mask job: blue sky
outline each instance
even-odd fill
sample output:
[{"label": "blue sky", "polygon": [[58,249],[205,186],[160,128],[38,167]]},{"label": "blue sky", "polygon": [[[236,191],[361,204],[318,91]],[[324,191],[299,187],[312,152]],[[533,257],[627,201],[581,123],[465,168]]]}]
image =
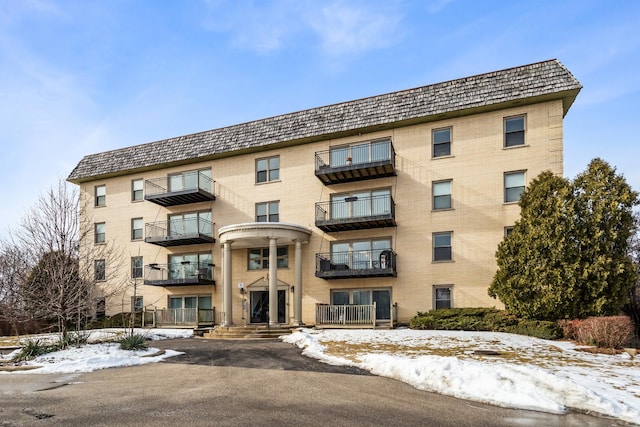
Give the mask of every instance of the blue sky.
[{"label": "blue sky", "polygon": [[4,238],[42,193],[62,177],[66,177],[83,155],[225,126],[281,114],[555,58],[565,64],[584,86],[565,120],[565,176],[573,178],[595,157],[601,157],[622,173],[633,188],[640,191],[640,153],[635,123],[640,107],[640,1],[579,1],[371,0],[93,0],[0,0],[0,238]]}]

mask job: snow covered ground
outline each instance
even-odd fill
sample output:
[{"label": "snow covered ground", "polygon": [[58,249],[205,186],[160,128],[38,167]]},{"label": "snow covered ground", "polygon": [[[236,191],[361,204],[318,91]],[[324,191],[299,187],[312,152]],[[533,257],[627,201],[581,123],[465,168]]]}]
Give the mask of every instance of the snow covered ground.
[{"label": "snow covered ground", "polygon": [[[134,351],[120,350],[119,344],[107,341],[117,339],[130,331],[120,328],[88,331],[88,342],[93,344],[80,347],[71,347],[65,350],[45,354],[22,364],[28,366],[37,366],[38,368],[25,371],[9,372],[0,371],[0,375],[24,373],[73,373],[86,372],[113,367],[130,366],[156,362],[182,353],[170,350],[161,353],[151,346],[145,350]],[[151,340],[156,340],[174,338],[184,338],[192,336],[193,331],[189,329],[135,329],[134,333],[142,334]],[[57,335],[48,334],[28,337],[32,340],[39,340],[54,342],[58,339]],[[6,355],[4,360],[10,359],[17,351]]]},{"label": "snow covered ground", "polygon": [[[398,379],[420,389],[506,407],[561,413],[571,409],[598,413],[640,425],[640,357],[632,358],[628,354],[612,355],[593,354],[578,350],[574,344],[567,342],[548,341],[519,335],[481,332],[394,330],[329,330],[319,331],[304,329],[282,339],[304,349],[303,354],[331,364],[357,366],[378,375]],[[500,353],[499,357],[477,354],[477,350]]]},{"label": "snow covered ground", "polygon": [[[304,348],[304,354],[330,364],[355,366],[368,370],[374,374],[394,378],[408,383],[419,389],[502,406],[559,413],[572,409],[603,414],[640,425],[640,356],[632,359],[628,354],[612,355],[593,354],[577,350],[575,344],[559,341],[548,341],[518,335],[482,332],[393,330],[330,330],[320,331],[303,329],[290,335],[281,337],[284,341]],[[162,354],[153,348],[141,351],[121,351],[116,344],[103,342],[126,333],[123,329],[104,329],[91,332],[89,339],[93,344],[40,356],[26,364],[40,367],[26,373],[75,373],[120,366],[127,366],[156,362],[181,353],[169,350]],[[181,329],[139,329],[134,332],[144,334],[152,340],[190,337],[193,331]],[[500,353],[494,356],[478,354],[478,350]],[[19,375],[20,372],[0,372],[0,375]],[[36,338],[46,339],[52,336],[41,336]]]}]

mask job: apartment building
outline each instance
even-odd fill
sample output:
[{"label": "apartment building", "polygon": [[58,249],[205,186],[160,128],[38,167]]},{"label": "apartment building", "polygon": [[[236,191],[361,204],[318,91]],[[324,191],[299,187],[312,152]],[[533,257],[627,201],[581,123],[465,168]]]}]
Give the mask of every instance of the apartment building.
[{"label": "apartment building", "polygon": [[557,59],[258,120],[227,127],[85,156],[67,179],[80,186],[82,197],[89,202],[85,218],[94,225],[93,240],[85,245],[111,244],[121,249],[118,274],[108,276],[105,260],[95,260],[95,278],[108,290],[122,283],[137,283],[135,299],[130,285],[105,300],[107,315],[138,308],[156,325],[266,325],[335,324],[344,325],[405,323],[419,311],[448,307],[500,306],[486,292],[496,270],[495,250],[519,215],[518,198],[529,181],[545,170],[563,174],[563,120],[582,86]]}]

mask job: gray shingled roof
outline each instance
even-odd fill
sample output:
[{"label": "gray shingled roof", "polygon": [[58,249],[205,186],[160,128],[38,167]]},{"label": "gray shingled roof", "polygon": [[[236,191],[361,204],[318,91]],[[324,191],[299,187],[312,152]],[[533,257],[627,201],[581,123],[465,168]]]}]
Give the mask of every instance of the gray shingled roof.
[{"label": "gray shingled roof", "polygon": [[438,115],[472,109],[497,107],[501,104],[530,98],[551,99],[564,99],[564,110],[565,114],[582,86],[572,74],[556,59],[532,64],[367,98],[315,108],[193,134],[85,156],[67,178],[73,182],[81,182],[105,176],[125,173],[140,169],[207,158],[219,154],[285,142],[317,139],[321,137],[385,126],[396,123],[412,122]]}]

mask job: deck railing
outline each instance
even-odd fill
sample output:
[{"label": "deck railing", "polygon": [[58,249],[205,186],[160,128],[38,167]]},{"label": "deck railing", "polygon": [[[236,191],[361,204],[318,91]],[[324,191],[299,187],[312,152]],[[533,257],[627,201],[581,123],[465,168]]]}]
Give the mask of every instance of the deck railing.
[{"label": "deck railing", "polygon": [[215,309],[191,308],[178,308],[176,309],[159,309],[145,310],[143,313],[143,326],[151,326],[155,327],[164,326],[185,326],[214,325],[215,315]]},{"label": "deck railing", "polygon": [[163,177],[145,180],[145,195],[150,196],[180,191],[193,190],[202,190],[215,195],[215,181],[201,171],[189,171],[179,174],[170,175]]},{"label": "deck railing", "polygon": [[369,325],[375,328],[376,322],[376,303],[369,305],[316,305],[316,325],[332,325],[355,326],[362,326]]}]

